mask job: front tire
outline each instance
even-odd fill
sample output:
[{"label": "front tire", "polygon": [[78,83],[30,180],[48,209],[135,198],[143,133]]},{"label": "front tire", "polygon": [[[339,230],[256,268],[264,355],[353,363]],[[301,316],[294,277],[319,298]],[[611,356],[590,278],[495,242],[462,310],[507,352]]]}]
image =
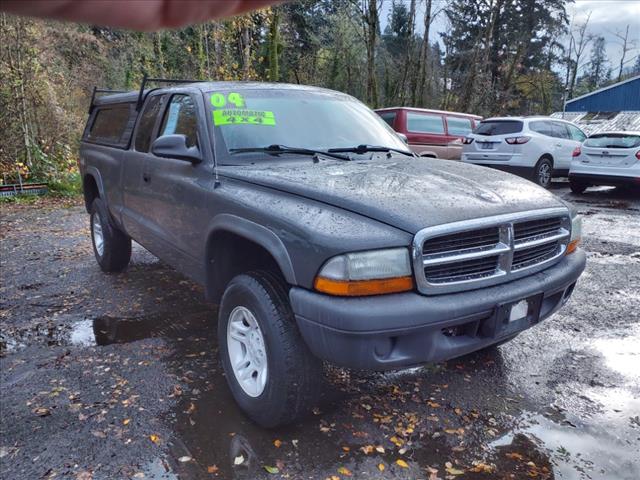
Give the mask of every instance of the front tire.
[{"label": "front tire", "polygon": [[542,187],[547,189],[550,187],[553,174],[553,165],[551,159],[544,157],[539,160],[534,168],[532,180],[537,184]]},{"label": "front tire", "polygon": [[312,405],[322,373],[322,363],[311,354],[298,331],[283,282],[268,272],[253,272],[236,276],[226,289],[221,302],[218,323],[218,337],[220,356],[229,387],[240,408],[254,421],[263,427],[270,428],[290,423],[301,417]]},{"label": "front tire", "polygon": [[110,273],[123,271],[127,266],[130,260],[131,254],[131,239],[124,233],[116,228],[111,222],[107,208],[100,198],[96,198],[92,204],[90,214],[90,223],[91,235],[94,253],[97,261],[103,271]]}]

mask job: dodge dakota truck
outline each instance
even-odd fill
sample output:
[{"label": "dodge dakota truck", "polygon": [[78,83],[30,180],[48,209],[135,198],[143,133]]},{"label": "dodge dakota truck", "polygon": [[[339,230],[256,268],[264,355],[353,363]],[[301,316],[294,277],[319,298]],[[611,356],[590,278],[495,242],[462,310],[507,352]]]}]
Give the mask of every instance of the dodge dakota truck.
[{"label": "dodge dakota truck", "polygon": [[295,85],[239,82],[175,82],[151,89],[152,80],[146,78],[139,91],[118,93],[95,90],[81,144],[79,162],[95,257],[104,272],[122,272],[130,261],[132,239],[189,278],[205,286],[206,297],[217,306],[219,356],[231,391],[240,408],[259,425],[272,427],[294,421],[306,412],[317,397],[324,361],[349,368],[379,370],[397,369],[454,358],[507,341],[553,314],[568,300],[585,265],[585,254],[579,247],[582,223],[574,211],[554,195],[528,181],[503,172],[469,164],[416,157],[394,131],[369,108],[349,95],[320,88]]}]

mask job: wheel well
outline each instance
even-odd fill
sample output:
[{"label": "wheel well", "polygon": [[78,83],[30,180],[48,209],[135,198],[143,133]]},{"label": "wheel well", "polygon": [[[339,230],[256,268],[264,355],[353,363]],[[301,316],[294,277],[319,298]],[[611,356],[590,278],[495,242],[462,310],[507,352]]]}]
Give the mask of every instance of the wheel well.
[{"label": "wheel well", "polygon": [[97,184],[94,177],[91,175],[86,175],[83,179],[83,187],[85,206],[88,212],[94,200],[100,196]]},{"label": "wheel well", "polygon": [[544,159],[550,160],[552,167],[554,163],[553,157],[549,154],[543,154],[539,159],[537,163]]},{"label": "wheel well", "polygon": [[220,231],[212,234],[207,243],[207,250],[206,292],[208,300],[218,304],[226,287],[232,278],[239,274],[253,270],[262,270],[272,272],[282,279],[284,277],[278,264],[269,251],[259,244],[237,234],[227,231]]}]

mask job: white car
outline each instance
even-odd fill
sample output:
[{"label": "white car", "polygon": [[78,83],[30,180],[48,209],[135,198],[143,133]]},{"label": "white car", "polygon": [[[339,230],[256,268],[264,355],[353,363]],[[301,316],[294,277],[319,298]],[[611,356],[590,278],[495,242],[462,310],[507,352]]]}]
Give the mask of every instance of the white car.
[{"label": "white car", "polygon": [[594,134],[588,137],[582,145],[574,150],[569,176],[571,190],[575,193],[583,193],[587,187],[598,185],[625,186],[635,186],[640,192],[640,131],[630,131],[626,132],[606,132]]},{"label": "white car", "polygon": [[487,166],[515,173],[526,177],[546,188],[550,185],[552,176],[567,176],[571,165],[572,153],[586,138],[585,133],[575,125],[569,122],[548,117],[502,117],[483,120],[474,131],[463,140],[463,152],[461,158],[464,162]]}]

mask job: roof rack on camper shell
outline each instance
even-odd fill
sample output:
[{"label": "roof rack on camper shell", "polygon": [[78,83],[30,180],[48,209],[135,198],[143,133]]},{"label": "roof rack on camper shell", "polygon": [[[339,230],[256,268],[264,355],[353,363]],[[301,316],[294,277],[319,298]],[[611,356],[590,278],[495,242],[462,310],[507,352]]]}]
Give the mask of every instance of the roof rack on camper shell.
[{"label": "roof rack on camper shell", "polygon": [[[136,106],[136,111],[139,111],[148,93],[155,89],[145,90],[146,85],[151,82],[156,83],[175,83],[173,84],[190,83],[204,82],[207,80],[177,79],[155,78],[151,78],[144,75],[138,92]],[[122,90],[100,89],[94,86],[92,93],[90,106],[89,109],[90,114],[95,106],[96,94],[122,94],[131,93],[130,91]]]}]

